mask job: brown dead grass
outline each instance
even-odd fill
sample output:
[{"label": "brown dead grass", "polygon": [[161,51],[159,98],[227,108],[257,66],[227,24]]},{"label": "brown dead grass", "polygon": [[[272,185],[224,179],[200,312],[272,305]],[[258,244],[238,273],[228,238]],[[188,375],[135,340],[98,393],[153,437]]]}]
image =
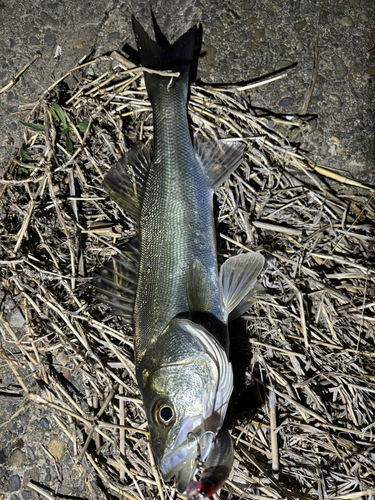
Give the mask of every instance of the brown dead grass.
[{"label": "brown dead grass", "polygon": [[[267,291],[245,316],[247,331],[243,352],[249,356],[237,398],[241,407],[241,390],[250,388],[255,397],[250,406],[232,417],[232,434],[235,446],[235,467],[220,496],[250,499],[373,499],[375,495],[374,413],[375,409],[374,331],[375,283],[374,248],[374,189],[313,164],[287,142],[305,123],[272,116],[258,116],[250,107],[248,90],[192,86],[189,107],[192,130],[207,136],[243,141],[248,145],[242,165],[217,193],[219,209],[219,258],[223,259],[241,252],[261,251],[268,261],[260,281]],[[82,65],[65,76],[76,78],[76,89],[61,103],[72,131],[74,152],[69,154],[48,109],[57,100],[60,81],[51,86],[27,117],[28,122],[46,125],[45,133],[25,129],[24,148],[33,159],[25,163],[13,157],[0,184],[4,205],[4,225],[1,235],[1,283],[23,310],[27,322],[21,339],[3,316],[1,338],[11,351],[2,350],[2,366],[12,370],[24,391],[25,400],[48,406],[74,446],[77,468],[91,464],[109,493],[139,500],[153,497],[168,498],[176,495],[172,483],[164,484],[156,469],[149,446],[147,424],[135,378],[131,330],[103,306],[92,302],[85,293],[89,276],[134,235],[133,221],[106,196],[101,181],[110,167],[135,141],[152,141],[152,115],[139,68],[132,68],[116,53],[111,60],[105,57]],[[22,378],[22,367],[27,367],[46,389],[32,394]],[[79,395],[72,393],[61,381],[60,374],[80,388]],[[85,133],[77,131],[76,125],[84,119],[90,123]]]}]

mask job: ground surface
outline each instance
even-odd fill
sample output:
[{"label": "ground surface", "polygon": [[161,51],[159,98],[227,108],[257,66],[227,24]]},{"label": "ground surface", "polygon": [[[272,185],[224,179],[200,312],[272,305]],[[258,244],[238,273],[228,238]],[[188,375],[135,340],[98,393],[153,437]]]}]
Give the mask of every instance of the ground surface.
[{"label": "ground surface", "polygon": [[[18,122],[25,105],[36,101],[51,84],[70,69],[84,56],[90,54],[96,55],[120,49],[126,44],[135,47],[131,27],[131,14],[135,14],[146,27],[151,27],[150,4],[164,32],[173,39],[193,23],[201,22],[203,27],[203,56],[199,62],[198,77],[205,82],[231,82],[246,81],[262,77],[279,69],[297,63],[296,67],[290,70],[290,78],[260,88],[252,93],[253,105],[286,115],[304,114],[303,106],[313,70],[315,46],[320,48],[319,71],[311,101],[306,112],[312,118],[311,125],[305,132],[294,139],[320,163],[328,168],[344,170],[363,181],[375,182],[373,167],[374,111],[371,104],[374,96],[375,58],[375,7],[372,0],[315,0],[311,2],[296,0],[274,1],[270,0],[194,1],[181,0],[177,3],[171,0],[153,2],[141,1],[43,1],[17,2],[13,0],[2,5],[1,10],[2,29],[0,35],[0,86],[5,86],[38,51],[43,55],[23,74],[15,86],[0,97],[1,154],[7,156],[7,147],[12,153],[19,145],[23,127]],[[53,58],[58,46],[61,47],[61,60]]]},{"label": "ground surface", "polygon": [[[254,106],[289,116],[301,114],[313,71],[315,46],[320,48],[318,77],[307,112],[311,117],[311,126],[294,139],[320,164],[331,169],[337,169],[371,184],[375,184],[373,139],[374,111],[371,106],[374,90],[372,80],[375,76],[375,8],[372,0],[328,1],[242,1],[176,2],[169,0],[151,3],[163,32],[173,39],[193,23],[201,21],[203,29],[203,54],[198,69],[198,76],[203,82],[232,83],[260,78],[279,69],[298,63],[290,72],[291,77],[257,89],[251,95]],[[0,88],[5,86],[37,52],[42,53],[13,87],[0,95],[0,153],[5,163],[9,155],[17,151],[21,143],[23,127],[19,121],[26,106],[38,100],[49,86],[73,67],[86,55],[94,56],[120,49],[126,44],[135,47],[131,27],[131,14],[135,15],[145,27],[151,28],[149,2],[124,2],[22,1],[5,2],[0,7],[2,26],[0,37]],[[72,498],[95,498],[95,491],[101,495],[93,482],[72,465],[73,445],[61,431],[52,415],[39,406],[28,405],[20,408],[19,388],[13,374],[1,371],[0,377],[0,496],[14,500],[36,498],[36,494],[25,488],[28,478],[35,481]],[[6,303],[4,316],[21,337],[24,320],[13,304]],[[54,58],[58,45],[61,49],[61,60]],[[58,457],[59,465],[55,466],[51,456]],[[30,374],[30,387],[34,383]]]}]

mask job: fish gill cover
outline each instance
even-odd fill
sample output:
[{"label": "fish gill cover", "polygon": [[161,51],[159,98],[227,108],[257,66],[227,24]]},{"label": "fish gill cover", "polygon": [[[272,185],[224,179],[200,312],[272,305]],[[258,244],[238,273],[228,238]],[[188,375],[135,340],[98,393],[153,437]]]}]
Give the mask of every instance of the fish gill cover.
[{"label": "fish gill cover", "polygon": [[[221,498],[346,498],[374,498],[374,418],[375,404],[374,363],[374,290],[374,189],[311,162],[289,142],[305,124],[303,119],[260,114],[251,107],[251,88],[206,86],[191,86],[188,110],[192,133],[246,144],[243,162],[216,193],[218,248],[220,265],[230,256],[258,251],[268,260],[260,282],[264,289],[232,332],[230,358],[234,365],[235,387],[228,423],[234,446],[234,467],[221,492]],[[1,262],[2,295],[13,305],[1,318],[1,348],[2,406],[17,397],[9,418],[0,425],[13,425],[22,411],[47,409],[72,457],[66,462],[54,447],[35,447],[33,463],[41,467],[37,482],[15,463],[12,470],[24,473],[24,487],[48,497],[53,486],[59,494],[69,494],[71,483],[88,497],[142,499],[154,497],[168,498],[176,494],[172,481],[163,482],[155,465],[148,439],[146,418],[135,379],[132,331],[106,305],[94,304],[85,291],[90,276],[124,248],[130,257],[135,229],[133,220],[107,196],[103,189],[103,177],[136,141],[152,146],[152,115],[140,71],[118,53],[83,62],[69,73],[78,76],[77,86],[62,98],[58,80],[23,118],[25,124],[24,143],[18,156],[10,158],[0,185],[2,195]],[[57,466],[56,480],[49,480],[42,466],[47,455]],[[18,307],[22,320],[13,320]]]}]

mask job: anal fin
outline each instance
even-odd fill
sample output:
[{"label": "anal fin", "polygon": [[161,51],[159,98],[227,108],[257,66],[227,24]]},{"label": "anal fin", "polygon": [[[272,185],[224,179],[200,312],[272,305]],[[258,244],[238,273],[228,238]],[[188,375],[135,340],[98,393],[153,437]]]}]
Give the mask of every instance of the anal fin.
[{"label": "anal fin", "polygon": [[[265,259],[260,253],[250,253],[235,256],[227,259],[221,267],[220,272],[220,281],[222,290],[224,306],[231,320],[246,312],[251,303],[250,296],[256,286],[256,280],[259,274],[263,270]],[[231,311],[235,314],[230,315]],[[248,301],[248,307],[245,306]]]}]

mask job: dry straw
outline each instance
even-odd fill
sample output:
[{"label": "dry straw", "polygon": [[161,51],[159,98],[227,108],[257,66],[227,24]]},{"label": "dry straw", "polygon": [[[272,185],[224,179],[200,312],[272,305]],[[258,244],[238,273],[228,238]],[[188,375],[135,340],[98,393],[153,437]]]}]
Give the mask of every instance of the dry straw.
[{"label": "dry straw", "polygon": [[[231,354],[237,381],[229,422],[235,447],[235,465],[229,481],[221,491],[221,498],[270,499],[375,499],[374,413],[375,409],[374,333],[375,281],[374,252],[374,190],[312,163],[288,143],[306,123],[256,113],[249,104],[248,89],[192,87],[189,104],[192,133],[247,143],[243,164],[217,192],[219,261],[239,253],[261,251],[268,261],[260,281],[265,290],[234,331]],[[0,186],[6,212],[1,237],[2,284],[23,310],[27,325],[21,338],[3,316],[1,370],[10,369],[22,388],[25,401],[47,406],[74,446],[77,468],[91,466],[101,481],[105,494],[140,500],[177,496],[172,483],[163,484],[151,454],[146,420],[135,378],[131,330],[103,306],[92,301],[85,291],[90,276],[135,234],[132,220],[111,201],[102,188],[102,179],[109,169],[137,140],[152,145],[152,114],[139,70],[118,54],[83,63],[64,76],[76,84],[68,97],[60,95],[59,79],[23,119],[41,130],[26,128],[21,157],[11,159]],[[32,393],[23,377],[24,367],[43,383],[43,393]],[[57,375],[64,370],[80,389],[79,395],[70,393]],[[52,496],[41,485],[30,484],[31,489],[48,499]],[[60,108],[51,105],[59,99]]]}]

